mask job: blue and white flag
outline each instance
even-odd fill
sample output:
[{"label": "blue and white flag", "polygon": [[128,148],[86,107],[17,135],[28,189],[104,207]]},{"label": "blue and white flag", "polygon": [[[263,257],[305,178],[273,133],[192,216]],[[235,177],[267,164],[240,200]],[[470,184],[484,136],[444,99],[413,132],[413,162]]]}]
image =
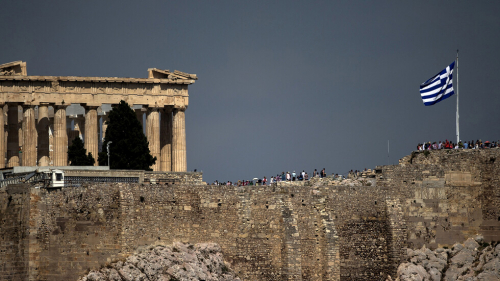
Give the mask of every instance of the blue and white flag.
[{"label": "blue and white flag", "polygon": [[425,106],[429,106],[441,101],[453,95],[454,93],[452,82],[452,75],[455,63],[455,61],[439,73],[420,85],[420,90],[421,96]]}]

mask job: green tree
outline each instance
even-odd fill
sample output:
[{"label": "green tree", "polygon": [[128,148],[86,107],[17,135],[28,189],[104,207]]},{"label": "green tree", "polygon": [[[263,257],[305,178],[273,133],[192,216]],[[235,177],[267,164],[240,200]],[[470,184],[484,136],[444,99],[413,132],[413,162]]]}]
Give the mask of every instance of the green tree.
[{"label": "green tree", "polygon": [[86,150],[82,141],[79,137],[76,137],[73,141],[71,146],[68,147],[68,160],[70,161],[70,165],[73,166],[93,166],[95,162],[94,158],[90,152],[86,155]]},{"label": "green tree", "polygon": [[150,167],[158,160],[150,154],[150,152],[147,139],[143,132],[143,129],[135,113],[126,102],[122,100],[119,104],[110,111],[107,129],[105,135],[105,139],[103,143],[103,150],[99,155],[98,161],[100,165],[108,165],[108,161],[107,146],[108,142],[113,142],[109,145],[111,169],[118,169],[151,170]]}]

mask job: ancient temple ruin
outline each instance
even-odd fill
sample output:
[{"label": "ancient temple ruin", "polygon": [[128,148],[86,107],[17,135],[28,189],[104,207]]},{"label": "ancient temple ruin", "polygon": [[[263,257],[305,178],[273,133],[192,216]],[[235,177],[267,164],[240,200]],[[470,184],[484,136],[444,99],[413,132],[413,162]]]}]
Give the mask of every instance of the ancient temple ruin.
[{"label": "ancient temple ruin", "polygon": [[[26,62],[17,61],[0,65],[0,124],[5,124],[0,134],[0,168],[20,166],[68,166],[67,145],[76,137],[83,137],[85,147],[96,159],[99,151],[99,134],[104,137],[107,115],[101,106],[118,104],[122,99],[134,107],[141,125],[146,113],[146,134],[152,156],[157,158],[156,164],[151,167],[155,171],[166,171],[183,172],[187,171],[186,150],[185,111],[188,105],[188,86],[198,80],[196,75],[182,72],[156,69],[148,69],[148,78],[88,77],[62,76],[27,76]],[[81,105],[86,112],[81,116],[69,116],[66,109],[73,104]]]}]

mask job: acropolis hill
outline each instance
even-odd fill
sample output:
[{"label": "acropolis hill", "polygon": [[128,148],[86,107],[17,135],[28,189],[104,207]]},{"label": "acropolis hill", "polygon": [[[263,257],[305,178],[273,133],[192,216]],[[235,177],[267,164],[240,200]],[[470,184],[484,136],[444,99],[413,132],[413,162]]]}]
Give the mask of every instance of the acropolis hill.
[{"label": "acropolis hill", "polygon": [[10,185],[0,190],[0,280],[76,280],[90,269],[94,269],[124,258],[145,247],[176,242],[203,243],[207,242],[219,244],[226,260],[242,280],[385,280],[388,274],[394,277],[397,266],[405,258],[406,248],[450,246],[481,233],[486,242],[500,241],[500,148],[473,150],[443,150],[412,154],[401,159],[399,165],[376,167],[374,184],[362,186],[346,186],[325,178],[291,184],[283,183],[267,186],[208,186],[201,181],[172,185],[120,183],[92,184],[51,191],[34,184]]}]

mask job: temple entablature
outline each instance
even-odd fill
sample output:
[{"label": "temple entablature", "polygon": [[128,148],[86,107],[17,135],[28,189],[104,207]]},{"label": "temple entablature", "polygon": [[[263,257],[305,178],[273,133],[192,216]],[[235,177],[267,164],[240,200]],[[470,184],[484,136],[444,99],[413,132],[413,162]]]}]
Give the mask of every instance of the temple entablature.
[{"label": "temple entablature", "polygon": [[33,105],[38,105],[42,103],[52,103],[58,105],[68,105],[74,103],[82,103],[91,106],[99,106],[103,104],[117,104],[123,99],[129,104],[159,107],[171,106],[179,108],[188,106],[188,85],[192,84],[198,79],[196,75],[177,71],[171,72],[167,70],[149,69],[149,78],[90,77],[64,76],[26,76],[26,63],[20,61],[11,63],[0,65],[0,101],[16,102]]}]

